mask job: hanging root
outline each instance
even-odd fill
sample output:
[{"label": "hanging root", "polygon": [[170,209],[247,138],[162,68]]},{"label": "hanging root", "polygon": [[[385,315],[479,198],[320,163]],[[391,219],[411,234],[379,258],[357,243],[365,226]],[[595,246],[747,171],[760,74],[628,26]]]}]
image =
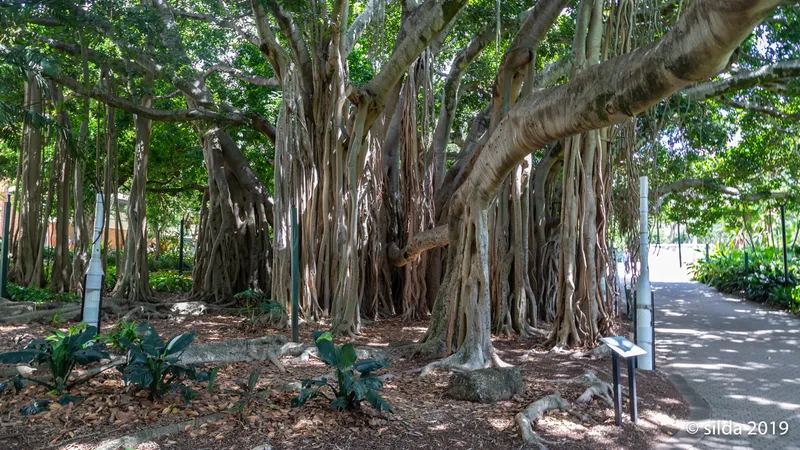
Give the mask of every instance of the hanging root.
[{"label": "hanging root", "polygon": [[556,393],[545,396],[530,404],[524,411],[517,414],[515,418],[521,436],[525,444],[541,450],[547,450],[547,444],[553,444],[553,442],[548,441],[536,435],[533,431],[533,425],[549,411],[556,409],[561,410],[569,410],[569,402],[560,397],[560,393]]}]

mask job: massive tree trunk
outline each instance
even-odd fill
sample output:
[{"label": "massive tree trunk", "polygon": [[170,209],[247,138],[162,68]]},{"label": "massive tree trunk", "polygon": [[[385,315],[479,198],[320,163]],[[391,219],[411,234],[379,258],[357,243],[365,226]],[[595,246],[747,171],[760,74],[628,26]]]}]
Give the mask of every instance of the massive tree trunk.
[{"label": "massive tree trunk", "polygon": [[201,229],[199,234],[193,274],[192,298],[223,304],[232,303],[234,294],[250,289],[269,293],[271,289],[271,248],[269,234],[269,220],[273,214],[267,191],[255,175],[238,147],[228,133],[218,127],[211,127],[202,134],[203,153],[208,171],[209,196],[204,200],[201,215]]}]

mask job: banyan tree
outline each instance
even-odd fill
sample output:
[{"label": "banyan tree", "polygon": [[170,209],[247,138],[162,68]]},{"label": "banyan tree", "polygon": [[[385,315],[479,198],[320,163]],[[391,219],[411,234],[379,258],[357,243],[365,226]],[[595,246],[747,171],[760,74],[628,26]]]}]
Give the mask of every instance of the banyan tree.
[{"label": "banyan tree", "polygon": [[[124,264],[114,292],[117,306],[157,308],[148,286],[146,197],[152,128],[166,122],[190,124],[201,148],[208,179],[198,189],[202,198],[192,297],[219,306],[231,305],[235,293],[247,290],[263,291],[284,306],[291,305],[291,210],[296,207],[299,222],[300,316],[307,321],[329,320],[333,333],[352,336],[362,332],[362,319],[399,315],[408,321],[429,319],[427,333],[408,351],[442,359],[429,366],[474,368],[503,363],[492,347],[491,334],[547,334],[555,347],[591,346],[614,330],[613,304],[617,289],[610,235],[615,232],[632,246],[638,212],[629,206],[638,189],[633,151],[650,136],[637,135],[637,122],[664,99],[733,67],[740,43],[781,3],[777,0],[696,0],[689,2],[637,2],[630,0],[471,2],[465,0],[127,1],[42,0],[2,4],[10,25],[29,41],[24,104],[41,114],[42,87],[34,74],[47,80],[51,106],[64,130],[71,127],[70,111],[89,111],[91,98],[103,113],[107,138],[113,139],[113,115],[118,109],[134,116],[135,141]],[[54,199],[59,216],[74,221],[75,263],[59,262],[57,288],[78,288],[88,243],[86,203],[79,178],[89,176],[79,155],[89,147],[85,120],[75,138],[79,152],[70,152],[60,134],[50,188],[37,183],[46,132],[27,126],[22,149],[20,234],[14,252],[16,281],[43,284],[37,262],[42,222]],[[271,179],[258,174],[242,147],[251,143],[273,154]],[[112,168],[114,143],[99,145]],[[279,98],[270,110],[267,99]]]}]

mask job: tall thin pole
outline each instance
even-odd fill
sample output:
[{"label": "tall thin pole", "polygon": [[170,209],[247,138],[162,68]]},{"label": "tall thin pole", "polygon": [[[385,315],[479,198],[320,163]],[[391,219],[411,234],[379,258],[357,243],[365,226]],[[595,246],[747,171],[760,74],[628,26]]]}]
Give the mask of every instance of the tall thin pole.
[{"label": "tall thin pole", "polygon": [[[636,318],[636,343],[648,353],[638,357],[638,367],[644,370],[653,370],[653,361],[652,352],[654,351],[652,322],[653,314],[651,302],[646,301],[652,298],[649,274],[649,238],[648,215],[649,211],[648,202],[648,177],[644,176],[640,178],[640,247],[639,251],[640,259],[640,274],[637,285]],[[632,371],[632,361],[630,367]]]},{"label": "tall thin pole", "polygon": [[291,258],[292,270],[291,274],[292,278],[292,336],[295,343],[299,342],[299,332],[298,328],[299,322],[298,312],[299,306],[299,238],[297,218],[297,210],[293,199],[292,201],[291,212],[292,242],[291,250],[292,254]]},{"label": "tall thin pole", "polygon": [[182,217],[180,224],[180,232],[179,255],[179,272],[183,273],[184,261],[184,232],[185,218]]},{"label": "tall thin pole", "polygon": [[9,194],[4,206],[4,214],[2,242],[2,258],[0,261],[0,298],[10,298],[7,288],[8,258],[8,254],[10,249],[9,230],[10,230],[11,204]]},{"label": "tall thin pole", "polygon": [[788,262],[787,249],[786,238],[785,215],[785,208],[786,204],[783,203],[780,205],[781,217],[782,238],[783,250],[784,276],[784,283],[787,284],[789,283],[788,274]]}]

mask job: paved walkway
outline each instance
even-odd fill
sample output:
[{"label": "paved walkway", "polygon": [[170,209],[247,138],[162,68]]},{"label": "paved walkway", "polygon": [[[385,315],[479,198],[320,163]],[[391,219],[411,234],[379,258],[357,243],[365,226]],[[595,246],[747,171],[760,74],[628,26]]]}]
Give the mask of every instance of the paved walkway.
[{"label": "paved walkway", "polygon": [[[692,446],[693,439],[677,439],[672,448],[719,449],[753,449],[800,450],[800,320],[787,314],[721,294],[715,290],[689,280],[684,270],[678,269],[677,256],[662,254],[651,259],[651,270],[656,302],[656,344],[659,368],[680,375],[711,407],[711,419],[698,423],[697,435],[705,435]],[[753,435],[746,435],[754,426],[747,422],[763,422]],[[742,428],[742,436],[729,435],[737,426]],[[788,432],[782,435],[781,422],[788,423]],[[705,433],[706,427],[716,429],[712,434]],[[722,429],[723,425],[730,425],[732,430]]]}]

